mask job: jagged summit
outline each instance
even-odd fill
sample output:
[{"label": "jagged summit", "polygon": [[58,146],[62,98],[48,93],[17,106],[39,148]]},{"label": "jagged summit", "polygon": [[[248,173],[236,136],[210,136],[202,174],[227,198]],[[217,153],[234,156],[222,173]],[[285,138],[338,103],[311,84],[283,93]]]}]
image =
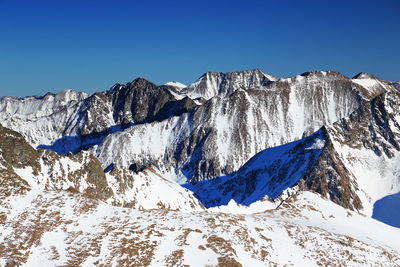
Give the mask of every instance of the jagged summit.
[{"label": "jagged summit", "polygon": [[132,82],[125,84],[128,85],[131,87],[138,86],[138,87],[141,86],[148,84],[155,85],[155,84],[142,77],[137,77],[139,78],[135,78]]},{"label": "jagged summit", "polygon": [[114,94],[118,91],[123,89],[132,88],[141,88],[158,87],[153,83],[151,82],[146,79],[141,77],[138,77],[136,78],[130,82],[128,82],[125,84],[117,83],[112,86],[109,90],[105,91],[106,94]]},{"label": "jagged summit", "polygon": [[117,83],[113,86],[107,91],[110,94],[114,94],[117,92],[115,91],[131,89],[135,88],[148,89],[158,87],[155,84],[144,78],[140,77],[138,77],[131,81],[124,84]]},{"label": "jagged summit", "polygon": [[299,75],[305,77],[317,76],[321,77],[326,76],[333,76],[345,79],[349,79],[348,77],[339,72],[335,71],[329,71],[331,70],[325,71],[320,70],[317,70],[313,71],[305,72]]}]

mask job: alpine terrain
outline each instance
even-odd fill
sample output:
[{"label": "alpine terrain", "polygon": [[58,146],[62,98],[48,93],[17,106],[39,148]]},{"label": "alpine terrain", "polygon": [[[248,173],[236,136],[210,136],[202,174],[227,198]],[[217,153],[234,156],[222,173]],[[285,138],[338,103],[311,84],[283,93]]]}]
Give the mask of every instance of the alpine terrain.
[{"label": "alpine terrain", "polygon": [[158,86],[141,77],[126,84],[116,84],[108,90],[91,94],[71,90],[21,98],[5,96],[0,99],[0,266],[336,266],[400,266],[400,86],[400,82],[381,80],[372,74],[360,73],[351,78],[334,71],[315,71],[281,79],[256,69],[227,73],[207,72],[192,84],[186,85],[175,80]]}]

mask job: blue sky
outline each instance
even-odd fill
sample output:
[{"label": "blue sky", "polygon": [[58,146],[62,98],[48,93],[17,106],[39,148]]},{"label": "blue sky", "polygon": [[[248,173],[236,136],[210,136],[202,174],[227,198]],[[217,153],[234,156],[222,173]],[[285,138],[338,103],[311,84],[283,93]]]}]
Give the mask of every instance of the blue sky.
[{"label": "blue sky", "polygon": [[372,73],[383,79],[400,80],[400,0],[364,1],[175,1],[84,1],[68,0],[46,1],[0,0],[0,95],[38,95],[68,89],[90,92],[106,90],[115,83],[126,83],[137,77],[143,77],[157,84],[162,84],[170,80],[191,83],[208,70],[226,72],[257,68],[276,76],[287,77],[313,70],[336,70],[350,77],[362,71]]}]

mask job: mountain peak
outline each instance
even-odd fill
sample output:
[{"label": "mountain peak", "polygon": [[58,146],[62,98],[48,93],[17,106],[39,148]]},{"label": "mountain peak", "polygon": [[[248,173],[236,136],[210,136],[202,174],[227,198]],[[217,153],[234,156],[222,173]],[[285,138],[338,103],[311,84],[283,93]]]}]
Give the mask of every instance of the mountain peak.
[{"label": "mountain peak", "polygon": [[369,73],[361,72],[359,73],[352,78],[353,79],[378,79],[377,77]]},{"label": "mountain peak", "polygon": [[140,77],[139,77],[135,79],[131,82],[126,84],[127,86],[132,87],[139,87],[147,85],[151,85],[156,86],[156,85],[149,81],[144,78]]}]

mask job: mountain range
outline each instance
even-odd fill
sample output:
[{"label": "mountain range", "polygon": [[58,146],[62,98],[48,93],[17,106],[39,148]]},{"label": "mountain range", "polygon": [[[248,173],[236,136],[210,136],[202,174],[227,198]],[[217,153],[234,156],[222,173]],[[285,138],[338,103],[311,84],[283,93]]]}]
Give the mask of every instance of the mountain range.
[{"label": "mountain range", "polygon": [[[399,205],[400,173],[400,82],[384,81],[371,74],[361,73],[351,78],[334,71],[315,71],[288,78],[278,78],[256,69],[229,73],[208,72],[188,86],[175,81],[158,86],[140,77],[126,84],[116,84],[108,90],[91,94],[70,90],[25,98],[7,97],[0,98],[0,171],[1,175],[0,210],[0,264],[53,265],[181,265],[202,266],[207,264],[227,266],[244,265],[371,265],[391,266],[400,265],[400,229],[400,217],[395,207]],[[290,254],[284,246],[292,247]]]}]

